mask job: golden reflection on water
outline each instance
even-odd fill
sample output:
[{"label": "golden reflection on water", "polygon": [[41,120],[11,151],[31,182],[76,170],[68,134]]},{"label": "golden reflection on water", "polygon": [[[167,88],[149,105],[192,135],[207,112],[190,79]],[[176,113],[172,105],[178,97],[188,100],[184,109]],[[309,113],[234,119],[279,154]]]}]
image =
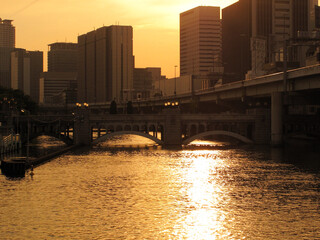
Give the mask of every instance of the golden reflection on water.
[{"label": "golden reflection on water", "polygon": [[183,215],[181,219],[177,221],[178,225],[174,227],[178,231],[174,234],[180,237],[177,239],[215,239],[220,238],[222,232],[226,233],[226,229],[223,229],[222,223],[225,218],[224,213],[219,210],[216,206],[220,205],[222,190],[220,184],[216,181],[217,175],[216,167],[223,168],[224,162],[219,158],[220,154],[220,151],[210,151],[203,150],[199,151],[184,151],[183,154],[189,161],[189,167],[184,177],[183,181],[187,183],[182,190],[188,199],[188,204],[187,209],[189,210],[187,215]]}]

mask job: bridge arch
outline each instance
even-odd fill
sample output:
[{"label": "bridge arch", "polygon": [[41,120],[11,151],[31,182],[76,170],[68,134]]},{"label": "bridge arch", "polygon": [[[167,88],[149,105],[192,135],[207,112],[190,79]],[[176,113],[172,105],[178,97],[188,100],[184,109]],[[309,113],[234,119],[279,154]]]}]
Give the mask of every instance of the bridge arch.
[{"label": "bridge arch", "polygon": [[103,142],[108,139],[115,136],[128,135],[136,135],[144,137],[149,139],[160,145],[163,145],[164,142],[155,137],[150,135],[143,132],[133,131],[120,131],[116,132],[113,132],[102,136],[96,139],[91,143],[94,145]]},{"label": "bridge arch", "polygon": [[208,136],[220,135],[227,136],[234,138],[240,141],[245,143],[252,144],[253,142],[253,141],[239,134],[232,132],[220,130],[216,130],[218,131],[209,131],[200,133],[195,135],[188,138],[183,141],[183,144],[186,145],[197,139],[202,138]]}]

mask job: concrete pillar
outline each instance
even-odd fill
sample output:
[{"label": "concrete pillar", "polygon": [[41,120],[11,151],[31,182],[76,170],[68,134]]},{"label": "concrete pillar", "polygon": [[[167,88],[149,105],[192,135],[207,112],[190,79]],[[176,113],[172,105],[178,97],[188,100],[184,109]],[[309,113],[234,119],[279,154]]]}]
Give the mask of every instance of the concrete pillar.
[{"label": "concrete pillar", "polygon": [[164,113],[166,116],[166,120],[164,128],[164,146],[167,147],[181,147],[182,143],[181,134],[181,127],[180,112],[178,108],[168,108],[170,109],[165,109]]},{"label": "concrete pillar", "polygon": [[74,144],[79,145],[77,144],[84,145],[90,145],[91,143],[91,128],[89,118],[89,110],[85,109],[79,109],[76,113],[75,119],[74,130]]},{"label": "concrete pillar", "polygon": [[283,144],[283,94],[280,92],[275,92],[271,94],[271,145],[275,147],[280,146]]}]

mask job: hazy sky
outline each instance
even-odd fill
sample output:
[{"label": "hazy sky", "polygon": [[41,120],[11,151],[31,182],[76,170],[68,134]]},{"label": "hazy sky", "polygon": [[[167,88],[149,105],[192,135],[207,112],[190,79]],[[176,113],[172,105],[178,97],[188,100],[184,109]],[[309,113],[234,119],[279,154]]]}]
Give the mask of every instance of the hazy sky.
[{"label": "hazy sky", "polygon": [[[162,67],[162,74],[172,77],[174,76],[174,66],[179,64],[179,13],[200,5],[207,6],[219,6],[223,8],[237,1],[238,0],[127,0],[9,0],[0,0],[1,9],[0,18],[14,20],[13,24],[16,28],[16,47],[31,50],[37,50],[44,51],[45,58],[47,57],[48,44],[59,41],[77,42],[77,36],[101,27],[117,24],[133,26],[134,31],[133,36],[133,43],[136,67]],[[47,61],[45,60],[45,70]]]}]

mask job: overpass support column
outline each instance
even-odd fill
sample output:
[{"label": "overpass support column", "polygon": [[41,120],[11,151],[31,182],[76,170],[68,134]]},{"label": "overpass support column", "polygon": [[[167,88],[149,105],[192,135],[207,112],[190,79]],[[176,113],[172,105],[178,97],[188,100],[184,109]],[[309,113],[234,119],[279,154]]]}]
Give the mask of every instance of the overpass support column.
[{"label": "overpass support column", "polygon": [[181,134],[181,125],[180,112],[178,108],[169,108],[164,110],[164,114],[166,115],[165,125],[164,128],[164,146],[167,147],[181,147],[182,143]]},{"label": "overpass support column", "polygon": [[283,141],[283,94],[280,92],[275,92],[271,94],[271,145],[275,147],[280,146],[282,145]]}]

